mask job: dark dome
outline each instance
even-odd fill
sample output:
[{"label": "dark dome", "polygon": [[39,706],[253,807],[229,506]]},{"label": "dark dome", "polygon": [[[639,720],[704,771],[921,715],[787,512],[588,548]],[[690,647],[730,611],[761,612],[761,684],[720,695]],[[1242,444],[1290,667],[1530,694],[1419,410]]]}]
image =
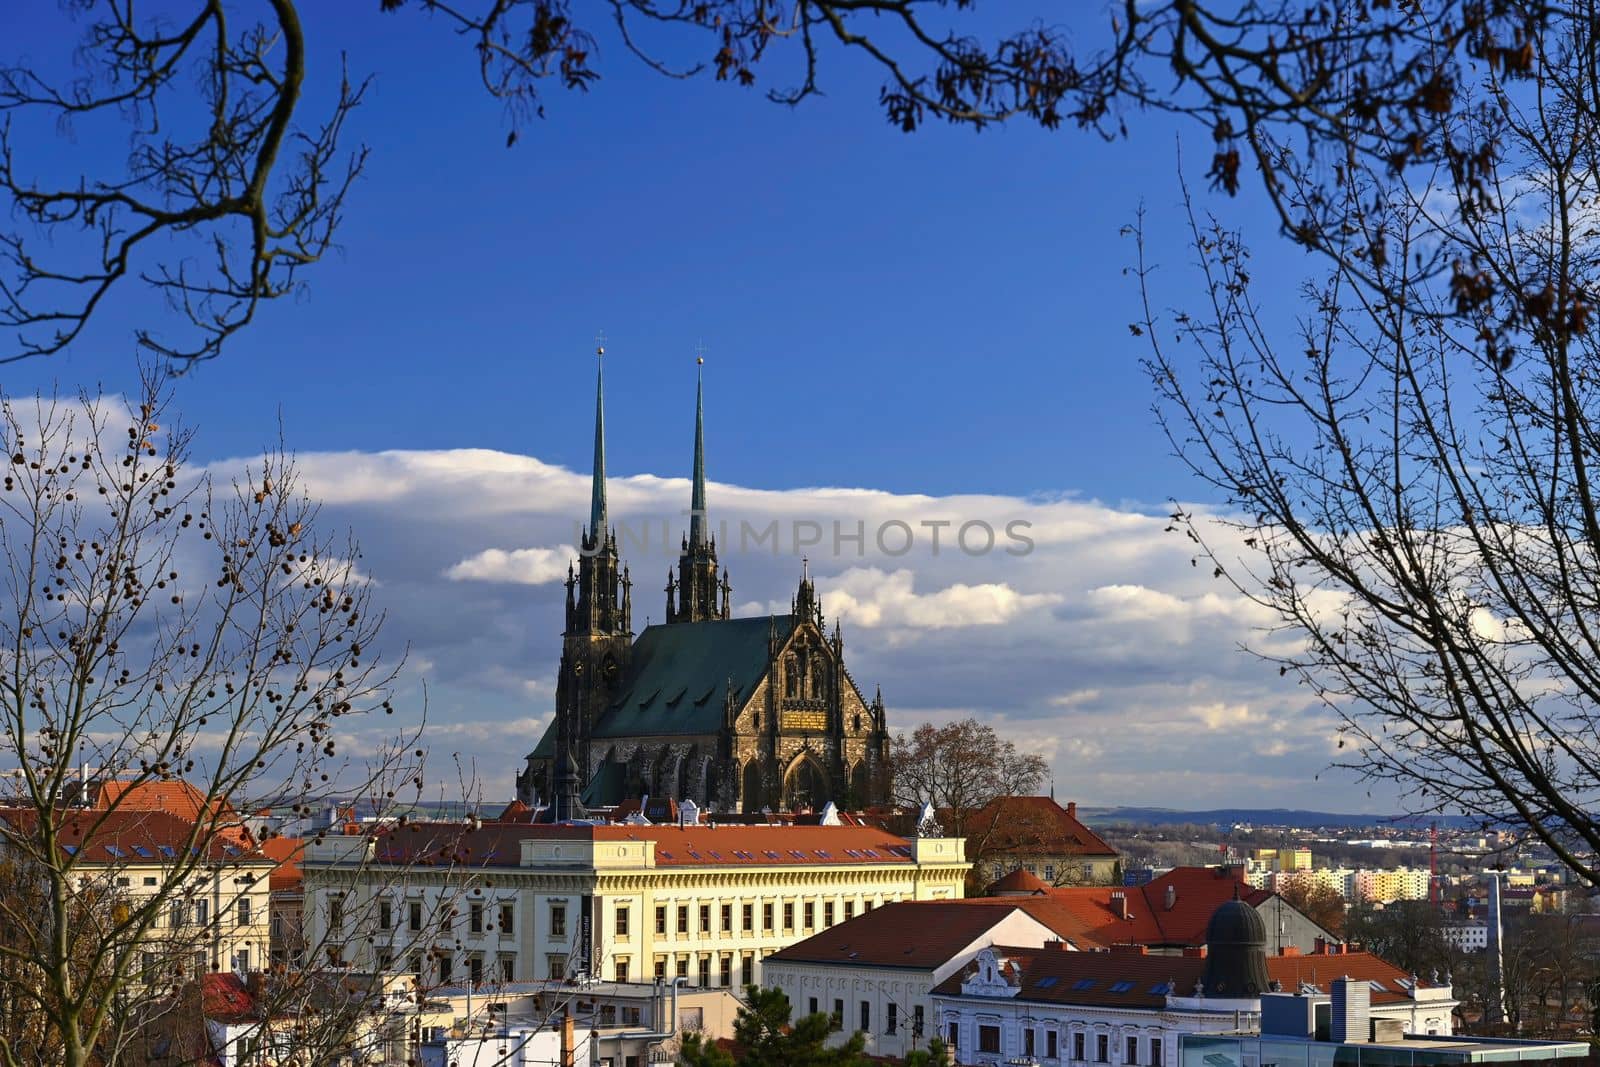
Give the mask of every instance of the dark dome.
[{"label": "dark dome", "polygon": [[1206,927],[1207,956],[1202,978],[1203,993],[1209,997],[1256,998],[1270,989],[1266,965],[1267,937],[1265,923],[1255,908],[1242,900],[1234,899],[1223,904],[1214,912]]},{"label": "dark dome", "polygon": [[1223,903],[1213,914],[1206,929],[1206,942],[1209,948],[1224,945],[1233,945],[1259,947],[1264,951],[1267,944],[1267,933],[1264,921],[1255,908],[1242,900],[1236,899]]}]

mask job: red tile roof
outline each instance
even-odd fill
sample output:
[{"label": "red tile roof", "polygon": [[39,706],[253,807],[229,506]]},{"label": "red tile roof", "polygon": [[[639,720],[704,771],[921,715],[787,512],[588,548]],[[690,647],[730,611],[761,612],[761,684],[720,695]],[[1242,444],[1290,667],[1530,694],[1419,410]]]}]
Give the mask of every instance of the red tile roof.
[{"label": "red tile roof", "polygon": [[276,836],[264,840],[260,846],[260,852],[277,864],[270,876],[269,889],[274,892],[298,890],[303,887],[303,872],[299,861],[306,843],[304,839],[292,837]]},{"label": "red tile roof", "polygon": [[531,808],[518,799],[513,799],[493,821],[502,822],[530,822],[535,814]]},{"label": "red tile roof", "polygon": [[1045,853],[1116,858],[1116,850],[1076,818],[1076,804],[1064,808],[1049,796],[1008,796],[998,798],[989,804],[966,815],[962,824],[968,837],[981,837],[984,854],[1036,854]]},{"label": "red tile roof", "polygon": [[[109,811],[93,809],[63,809],[55,813],[57,845],[80,862],[99,864],[137,864],[169,862],[190,846],[194,823],[166,811],[121,809]],[[202,835],[201,839],[209,859],[241,862],[266,862],[265,856],[224,834]],[[28,841],[35,840],[39,813],[31,808],[0,808],[0,839],[9,836]]]},{"label": "red tile roof", "polygon": [[690,826],[534,825],[490,822],[476,829],[459,823],[415,823],[382,831],[377,857],[384,862],[517,866],[522,840],[653,841],[657,867],[714,866],[817,866],[911,864],[911,843],[875,828],[846,826]]},{"label": "red tile roof", "polygon": [[945,963],[1017,911],[1027,912],[1022,901],[1013,901],[1011,907],[975,907],[974,900],[901,902],[885,904],[770,955],[769,960],[931,970]]},{"label": "red tile roof", "polygon": [[207,1019],[219,1022],[244,1022],[259,1019],[259,1012],[255,998],[251,995],[243,980],[233,973],[208,973],[201,977],[201,999],[202,1011]]},{"label": "red tile roof", "polygon": [[1021,868],[1019,868],[990,884],[986,890],[987,895],[994,896],[1010,894],[1019,895],[1027,895],[1047,893],[1051,887],[1034,875]]},{"label": "red tile roof", "polygon": [[[111,780],[98,783],[92,798],[92,807],[106,809],[113,808],[166,811],[192,822],[210,807],[202,790],[183,780],[160,781],[156,780]],[[232,810],[224,801],[220,810],[227,812]]]},{"label": "red tile roof", "polygon": [[[1126,952],[1073,952],[1052,948],[996,948],[1021,968],[1019,1000],[1162,1010],[1169,988],[1179,996],[1189,996],[1204,971],[1204,957],[1148,955]],[[1370,997],[1373,1004],[1400,1003],[1410,998],[1401,983],[1411,980],[1405,972],[1368,952],[1267,957],[1268,975],[1286,991],[1329,992],[1329,983],[1341,977],[1382,983],[1382,989],[1374,988]],[[962,981],[973,973],[971,965],[937,986],[935,992],[944,995],[959,995]],[[1421,981],[1422,988],[1432,988],[1432,983]]]},{"label": "red tile roof", "polygon": [[1218,906],[1238,896],[1257,908],[1275,894],[1249,886],[1238,867],[1179,867],[1141,887],[1065,887],[1049,889],[1049,897],[1074,914],[1082,937],[1105,945],[1132,944],[1166,947],[1198,946],[1204,944],[1206,926]]}]

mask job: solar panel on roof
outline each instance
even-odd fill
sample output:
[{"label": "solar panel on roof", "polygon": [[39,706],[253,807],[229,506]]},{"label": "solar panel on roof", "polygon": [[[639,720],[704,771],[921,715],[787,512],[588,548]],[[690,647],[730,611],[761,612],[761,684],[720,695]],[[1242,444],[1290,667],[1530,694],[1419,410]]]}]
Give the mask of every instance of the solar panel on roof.
[{"label": "solar panel on roof", "polygon": [[1091,978],[1085,978],[1077,981],[1072,988],[1076,991],[1085,991],[1094,987],[1096,980]]},{"label": "solar panel on roof", "polygon": [[780,858],[779,853],[773,850],[763,850],[766,857],[770,859],[776,860]]},{"label": "solar panel on roof", "polygon": [[1055,985],[1058,980],[1058,976],[1049,976],[1039,980],[1036,984],[1036,988],[1049,988]]},{"label": "solar panel on roof", "polygon": [[1113,993],[1122,993],[1127,992],[1132,989],[1135,983],[1130,980],[1122,980],[1115,983],[1110,987],[1109,991]]},{"label": "solar panel on roof", "polygon": [[119,846],[108,844],[105,847],[106,851],[114,858],[125,858],[125,854]]},{"label": "solar panel on roof", "polygon": [[78,851],[78,845],[62,845],[63,851],[67,853],[68,856],[75,856]]},{"label": "solar panel on roof", "polygon": [[872,849],[862,850],[866,856],[875,859],[880,857],[876,850]]},{"label": "solar panel on roof", "polygon": [[1376,980],[1371,980],[1369,984],[1372,990],[1378,992],[1387,992],[1391,991],[1380,981]]},{"label": "solar panel on roof", "polygon": [[806,859],[805,853],[799,850],[791,849],[790,852],[793,857],[802,860]]},{"label": "solar panel on roof", "polygon": [[662,850],[661,854],[664,858],[669,859],[673,859],[672,853]]},{"label": "solar panel on roof", "polygon": [[132,847],[136,854],[143,858],[153,858],[154,854],[147,846],[137,845]]},{"label": "solar panel on roof", "polygon": [[1159,996],[1168,995],[1171,991],[1171,982],[1164,982],[1153,986],[1150,990],[1150,995]]},{"label": "solar panel on roof", "polygon": [[831,855],[829,851],[824,849],[815,849],[815,853],[818,857],[826,859],[832,859]]}]

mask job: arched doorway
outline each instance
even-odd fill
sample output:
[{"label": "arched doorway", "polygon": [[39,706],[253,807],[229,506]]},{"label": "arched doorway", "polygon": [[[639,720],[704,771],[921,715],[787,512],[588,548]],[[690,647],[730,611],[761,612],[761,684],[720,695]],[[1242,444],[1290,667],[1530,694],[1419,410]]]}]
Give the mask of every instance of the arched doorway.
[{"label": "arched doorway", "polygon": [[815,809],[830,800],[827,776],[811,755],[802,753],[791,765],[785,776],[783,794],[784,808],[788,810]]},{"label": "arched doorway", "polygon": [[742,776],[741,803],[744,813],[755,813],[760,811],[766,802],[762,771],[759,760],[753,759],[745,764]]}]

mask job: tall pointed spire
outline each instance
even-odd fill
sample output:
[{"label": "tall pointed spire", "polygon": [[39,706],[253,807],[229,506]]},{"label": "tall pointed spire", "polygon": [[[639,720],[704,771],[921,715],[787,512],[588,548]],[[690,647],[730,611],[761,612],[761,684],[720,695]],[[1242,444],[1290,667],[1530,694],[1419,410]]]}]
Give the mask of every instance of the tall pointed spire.
[{"label": "tall pointed spire", "polygon": [[675,607],[669,583],[667,623],[708,621],[728,618],[731,586],[725,573],[719,586],[715,538],[708,535],[704,446],[703,355],[697,358],[697,380],[690,532],[683,540],[676,582],[677,594]]},{"label": "tall pointed spire", "polygon": [[597,547],[606,536],[607,513],[604,435],[603,371],[604,346],[597,346],[597,381],[594,448],[592,471],[591,506],[589,536]]},{"label": "tall pointed spire", "polygon": [[689,543],[691,549],[706,545],[706,497],[703,428],[704,420],[703,389],[703,355],[697,358],[697,395],[694,446],[693,473]]}]

